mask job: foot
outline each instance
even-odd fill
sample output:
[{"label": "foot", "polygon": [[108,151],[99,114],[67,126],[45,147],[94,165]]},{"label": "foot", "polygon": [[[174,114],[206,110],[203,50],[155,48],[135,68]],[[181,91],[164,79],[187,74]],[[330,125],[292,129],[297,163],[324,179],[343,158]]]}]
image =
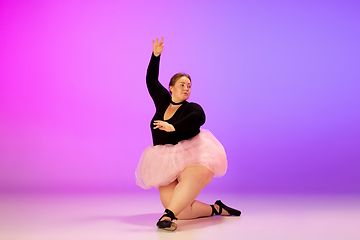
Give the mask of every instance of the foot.
[{"label": "foot", "polygon": [[[230,216],[230,214],[224,209],[223,208],[221,214],[218,215],[225,216]],[[215,203],[214,206],[217,212],[219,212],[220,206],[219,205]]]},{"label": "foot", "polygon": [[159,229],[161,229],[169,231],[173,231],[177,229],[177,225],[176,224],[172,222],[172,220],[177,219],[174,214],[171,210],[166,209],[164,214],[163,215],[156,224]]},{"label": "foot", "polygon": [[241,214],[241,212],[240,211],[229,207],[224,204],[219,200],[217,200],[214,205],[210,205],[212,208],[212,212],[211,216],[216,215],[233,216],[240,216]]}]

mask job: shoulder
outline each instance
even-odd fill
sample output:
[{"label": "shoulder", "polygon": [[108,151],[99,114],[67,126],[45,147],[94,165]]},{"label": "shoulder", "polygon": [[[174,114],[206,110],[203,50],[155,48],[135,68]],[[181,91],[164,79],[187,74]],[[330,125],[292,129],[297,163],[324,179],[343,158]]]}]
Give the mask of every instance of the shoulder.
[{"label": "shoulder", "polygon": [[197,103],[191,102],[190,102],[189,101],[188,106],[195,107],[203,108]]},{"label": "shoulder", "polygon": [[190,102],[187,104],[186,105],[186,109],[190,110],[191,111],[199,111],[203,112],[203,109],[198,103]]}]

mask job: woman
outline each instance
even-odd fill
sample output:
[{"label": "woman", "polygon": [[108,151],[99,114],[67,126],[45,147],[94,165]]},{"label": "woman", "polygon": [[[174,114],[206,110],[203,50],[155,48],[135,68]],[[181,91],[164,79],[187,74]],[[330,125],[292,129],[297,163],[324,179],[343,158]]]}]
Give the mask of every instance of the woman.
[{"label": "woman", "polygon": [[148,67],[146,79],[148,89],[156,107],[156,112],[151,122],[153,145],[147,148],[143,154],[136,170],[137,184],[143,188],[158,187],[162,204],[166,210],[157,223],[157,228],[173,231],[178,227],[172,220],[181,219],[189,219],[217,215],[233,215],[240,216],[241,212],[226,206],[219,199],[213,206],[195,200],[203,188],[211,181],[214,176],[221,176],[225,174],[227,166],[226,156],[223,147],[209,131],[199,129],[205,123],[205,115],[200,105],[187,102],[191,92],[191,79],[189,75],[181,73],[175,74],[169,82],[170,93],[158,82],[160,57],[164,46],[162,37],[161,41],[157,38],[156,43],[153,39],[153,53]]}]

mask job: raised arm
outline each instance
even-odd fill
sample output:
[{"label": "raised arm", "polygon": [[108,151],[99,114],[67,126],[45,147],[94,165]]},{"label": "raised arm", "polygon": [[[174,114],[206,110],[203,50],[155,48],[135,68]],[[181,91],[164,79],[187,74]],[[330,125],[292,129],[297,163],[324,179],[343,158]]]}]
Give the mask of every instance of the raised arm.
[{"label": "raised arm", "polygon": [[155,104],[156,108],[158,108],[166,98],[170,99],[171,98],[169,93],[166,88],[164,88],[161,84],[158,79],[159,75],[160,55],[162,53],[164,45],[163,44],[163,36],[160,44],[157,37],[156,43],[153,39],[153,53],[147,70],[146,81],[148,90]]}]

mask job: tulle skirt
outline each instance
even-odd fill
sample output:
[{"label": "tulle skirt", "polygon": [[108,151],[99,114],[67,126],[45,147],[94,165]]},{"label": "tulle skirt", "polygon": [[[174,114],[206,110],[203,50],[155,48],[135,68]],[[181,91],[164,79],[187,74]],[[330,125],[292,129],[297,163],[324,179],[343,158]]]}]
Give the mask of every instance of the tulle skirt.
[{"label": "tulle skirt", "polygon": [[207,130],[202,130],[199,134],[188,140],[181,141],[175,145],[170,144],[151,146],[145,149],[138,164],[135,174],[137,185],[145,189],[152,187],[166,186],[177,179],[177,178],[184,169],[189,166],[206,166],[213,172],[215,177],[221,177],[226,173],[227,167],[227,160],[224,148],[220,142]]}]

